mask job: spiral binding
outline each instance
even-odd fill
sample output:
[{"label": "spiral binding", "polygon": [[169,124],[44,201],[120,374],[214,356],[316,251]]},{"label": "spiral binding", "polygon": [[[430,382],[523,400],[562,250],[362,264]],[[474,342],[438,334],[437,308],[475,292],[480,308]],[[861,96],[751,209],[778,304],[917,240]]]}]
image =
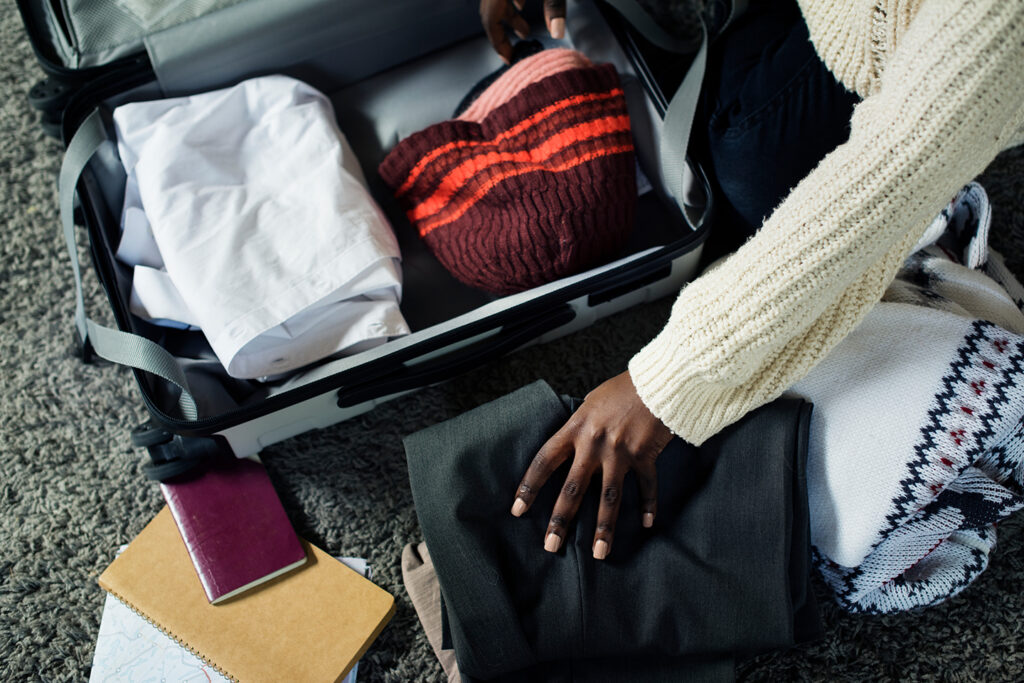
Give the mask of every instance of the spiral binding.
[{"label": "spiral binding", "polygon": [[220,674],[234,683],[241,683],[238,679],[212,661],[181,639],[163,627],[124,599],[117,593],[110,590],[106,590],[112,595],[123,605],[142,618],[172,640],[195,656],[208,666],[215,670]]}]

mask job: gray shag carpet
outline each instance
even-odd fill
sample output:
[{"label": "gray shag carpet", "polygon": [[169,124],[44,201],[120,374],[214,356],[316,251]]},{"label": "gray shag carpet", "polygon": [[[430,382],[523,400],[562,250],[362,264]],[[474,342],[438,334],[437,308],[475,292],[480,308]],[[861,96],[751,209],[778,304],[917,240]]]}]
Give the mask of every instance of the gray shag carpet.
[{"label": "gray shag carpet", "polygon": [[[0,430],[0,680],[83,680],[88,677],[104,596],[95,580],[121,544],[129,542],[163,505],[158,489],[141,476],[142,454],[131,449],[127,431],[146,417],[129,371],[106,364],[84,365],[71,354],[73,300],[69,266],[59,234],[55,182],[62,151],[59,144],[43,135],[24,97],[39,73],[12,0],[1,0],[0,9],[0,207],[6,228],[0,243]],[[332,553],[367,557],[373,563],[377,582],[397,597],[397,615],[368,653],[360,670],[362,681],[443,681],[402,585],[399,561],[402,545],[420,538],[401,447],[401,436],[457,414],[542,377],[559,391],[579,395],[624,368],[628,358],[656,333],[668,313],[670,301],[660,301],[614,317],[568,338],[528,349],[445,384],[393,402],[357,419],[296,438],[264,451],[264,458],[298,532]],[[1024,680],[1024,538],[1019,517],[1004,523],[990,569],[960,597],[921,612],[886,616],[849,616],[834,607],[818,582],[827,634],[820,642],[740,664],[741,680]],[[1024,274],[1024,153],[1019,149],[997,158],[982,179],[994,203],[994,241],[1019,274]],[[91,282],[90,306],[100,311],[104,300]]]}]

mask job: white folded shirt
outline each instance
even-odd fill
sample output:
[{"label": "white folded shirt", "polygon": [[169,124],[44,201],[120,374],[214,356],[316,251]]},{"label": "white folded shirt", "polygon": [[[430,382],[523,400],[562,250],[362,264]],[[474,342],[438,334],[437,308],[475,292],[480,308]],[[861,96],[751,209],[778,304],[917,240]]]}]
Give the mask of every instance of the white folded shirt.
[{"label": "white folded shirt", "polygon": [[226,89],[193,96],[122,105],[113,112],[120,156],[128,174],[118,259],[135,266],[131,310],[154,322],[201,328],[229,375],[243,379],[275,375],[346,350],[361,350],[410,331],[398,309],[401,293],[398,241],[368,191],[357,160],[335,124],[331,103],[320,93],[302,82],[281,75],[252,79]]}]

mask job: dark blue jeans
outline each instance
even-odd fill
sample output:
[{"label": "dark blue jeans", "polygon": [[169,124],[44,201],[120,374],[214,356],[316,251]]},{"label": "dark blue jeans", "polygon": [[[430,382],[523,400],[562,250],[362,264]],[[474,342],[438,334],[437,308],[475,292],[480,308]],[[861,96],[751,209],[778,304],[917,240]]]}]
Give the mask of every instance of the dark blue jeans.
[{"label": "dark blue jeans", "polygon": [[815,52],[799,10],[791,0],[780,2],[752,1],[746,12],[712,43],[703,95],[690,143],[691,153],[702,162],[712,181],[716,209],[712,231],[705,252],[712,259],[736,249],[756,231],[773,210],[825,155],[848,139],[851,113],[859,98],[838,83]]}]

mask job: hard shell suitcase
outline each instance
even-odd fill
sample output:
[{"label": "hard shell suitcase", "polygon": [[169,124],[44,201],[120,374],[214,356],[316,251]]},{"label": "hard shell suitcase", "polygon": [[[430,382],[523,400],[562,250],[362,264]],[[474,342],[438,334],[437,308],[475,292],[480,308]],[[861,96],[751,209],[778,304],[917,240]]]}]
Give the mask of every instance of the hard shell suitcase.
[{"label": "hard shell suitcase", "polygon": [[[644,56],[649,48],[617,11],[600,2],[570,1],[568,9],[569,43],[596,61],[615,64],[627,98],[639,167],[655,188],[638,199],[636,225],[626,254],[611,263],[520,293],[497,298],[466,287],[449,276],[420,242],[376,172],[377,163],[398,140],[447,116],[471,85],[501,65],[481,30],[476,3],[468,0],[377,2],[370,0],[303,0],[284,4],[270,0],[193,0],[176,22],[164,14],[140,29],[139,10],[117,46],[83,40],[74,23],[76,4],[80,25],[91,4],[18,2],[40,60],[70,86],[62,104],[62,135],[69,145],[60,179],[62,219],[79,291],[76,321],[83,351],[132,366],[152,421],[133,435],[136,446],[149,446],[160,476],[175,473],[181,462],[224,447],[242,457],[283,439],[353,417],[399,395],[441,381],[521,347],[554,339],[639,303],[671,294],[695,274],[702,244],[710,228],[711,197],[704,174],[685,157],[685,141],[702,75],[706,38],[674,98],[665,97]],[[282,73],[306,81],[330,97],[341,128],[357,154],[374,195],[393,225],[402,248],[405,293],[401,308],[413,332],[360,354],[320,362],[271,383],[229,378],[200,333],[161,329],[129,313],[130,269],[115,260],[125,176],[113,141],[109,112],[120,103],[208,91],[268,73]],[[83,308],[74,216],[84,223],[97,273],[111,306],[117,329],[92,323]],[[643,34],[674,50],[680,44],[649,25]],[[652,23],[627,3],[618,2],[634,24]]]}]

